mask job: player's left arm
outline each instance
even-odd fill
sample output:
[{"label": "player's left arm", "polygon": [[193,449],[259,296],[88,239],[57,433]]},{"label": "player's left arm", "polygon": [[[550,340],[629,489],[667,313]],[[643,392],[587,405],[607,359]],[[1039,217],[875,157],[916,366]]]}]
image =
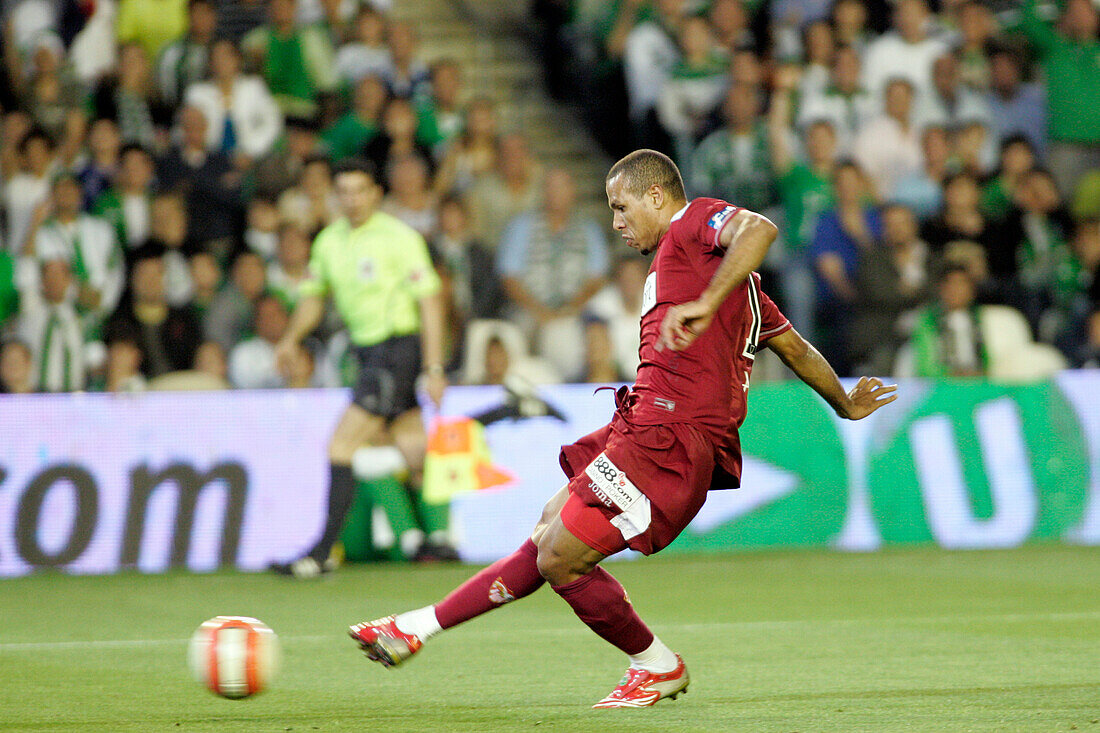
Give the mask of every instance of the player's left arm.
[{"label": "player's left arm", "polygon": [[742,209],[733,214],[719,233],[718,244],[725,249],[725,255],[706,288],[697,300],[669,307],[660,327],[661,344],[675,351],[687,348],[710,324],[715,314],[728,295],[761,265],[768,250],[778,233],[776,226],[764,216]]},{"label": "player's left arm", "polygon": [[825,399],[841,418],[853,420],[862,419],[897,398],[897,385],[884,385],[879,378],[861,377],[856,386],[849,391],[845,391],[832,367],[816,348],[792,328],[766,341],[767,345],[797,376]]}]

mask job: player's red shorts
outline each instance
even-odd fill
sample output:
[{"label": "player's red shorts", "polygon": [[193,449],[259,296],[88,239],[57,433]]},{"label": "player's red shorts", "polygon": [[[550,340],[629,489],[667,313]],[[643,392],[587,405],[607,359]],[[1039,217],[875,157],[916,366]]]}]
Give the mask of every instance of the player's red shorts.
[{"label": "player's red shorts", "polygon": [[612,555],[628,547],[648,555],[663,549],[683,531],[703,505],[710,485],[714,466],[714,448],[699,430],[688,424],[633,425],[617,411],[610,424],[561,449],[559,461],[569,481],[569,497],[561,512],[562,521],[568,530],[587,545],[606,555]]}]

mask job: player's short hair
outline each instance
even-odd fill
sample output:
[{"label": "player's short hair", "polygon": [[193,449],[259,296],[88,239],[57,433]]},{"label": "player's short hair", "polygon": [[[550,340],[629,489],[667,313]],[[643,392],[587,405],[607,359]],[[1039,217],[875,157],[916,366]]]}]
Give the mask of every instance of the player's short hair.
[{"label": "player's short hair", "polygon": [[621,175],[626,191],[636,197],[640,197],[655,183],[677,200],[686,200],[685,190],[681,174],[677,166],[667,155],[651,149],[639,149],[622,158],[611,167],[606,178],[608,182]]},{"label": "player's short hair", "polygon": [[368,176],[375,184],[380,182],[376,166],[372,160],[356,156],[344,159],[335,165],[332,172],[333,178],[343,174],[357,172]]}]

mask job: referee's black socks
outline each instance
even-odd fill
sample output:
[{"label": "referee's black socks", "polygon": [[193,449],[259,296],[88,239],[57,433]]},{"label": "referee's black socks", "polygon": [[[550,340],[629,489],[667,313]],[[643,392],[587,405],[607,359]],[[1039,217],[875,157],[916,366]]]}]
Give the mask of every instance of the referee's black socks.
[{"label": "referee's black socks", "polygon": [[332,547],[341,532],[354,496],[355,482],[351,465],[330,463],[330,484],[325,528],[320,540],[308,554],[322,564],[328,557]]}]

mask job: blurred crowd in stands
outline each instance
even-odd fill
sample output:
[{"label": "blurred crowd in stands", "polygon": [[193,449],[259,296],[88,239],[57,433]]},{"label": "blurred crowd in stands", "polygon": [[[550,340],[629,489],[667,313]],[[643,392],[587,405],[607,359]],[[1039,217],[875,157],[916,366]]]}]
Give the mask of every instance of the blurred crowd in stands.
[{"label": "blurred crowd in stands", "polygon": [[641,145],[670,151],[683,172],[691,195],[713,195],[767,214],[779,225],[782,237],[765,266],[765,284],[800,331],[811,336],[841,373],[1037,378],[1064,366],[1097,366],[1100,349],[1100,49],[1097,6],[1090,0],[1038,3],[1033,0],[610,0],[540,0],[541,44],[550,92],[580,101],[593,132],[613,155]]},{"label": "blurred crowd in stands", "polygon": [[[0,392],[335,386],[347,383],[346,335],[328,318],[289,371],[276,368],[274,352],[307,271],[312,237],[338,214],[331,183],[333,163],[356,154],[376,163],[386,194],[381,208],[425,235],[449,301],[449,372],[458,383],[501,383],[514,373],[530,381],[630,381],[638,365],[638,316],[648,261],[611,244],[609,220],[584,217],[571,171],[535,157],[523,132],[500,124],[503,100],[469,94],[463,64],[422,46],[415,27],[395,19],[386,0],[0,0],[3,59],[0,88]],[[534,0],[532,11],[551,95],[574,100],[609,156],[645,145],[670,152],[682,168],[690,196],[715,195],[771,216],[783,233],[764,268],[767,290],[844,374],[865,370],[880,374],[1028,378],[1100,361],[1100,50],[1097,9],[1087,0],[1049,7],[1033,3],[905,0]]]}]

